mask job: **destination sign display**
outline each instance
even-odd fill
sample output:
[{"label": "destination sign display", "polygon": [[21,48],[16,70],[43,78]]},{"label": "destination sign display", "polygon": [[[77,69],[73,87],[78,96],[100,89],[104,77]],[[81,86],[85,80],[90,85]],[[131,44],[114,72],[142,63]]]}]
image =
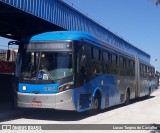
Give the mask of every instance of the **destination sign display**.
[{"label": "destination sign display", "polygon": [[72,46],[71,42],[31,42],[33,43],[29,43],[27,49],[30,50],[55,50],[53,49],[58,50],[67,50],[72,49]]}]

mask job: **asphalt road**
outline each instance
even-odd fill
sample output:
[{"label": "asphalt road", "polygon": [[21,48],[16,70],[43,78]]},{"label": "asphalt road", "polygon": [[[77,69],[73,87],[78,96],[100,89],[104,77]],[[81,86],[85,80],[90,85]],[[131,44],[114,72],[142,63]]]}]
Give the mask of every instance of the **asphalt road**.
[{"label": "asphalt road", "polygon": [[[131,102],[131,104],[127,106],[122,105],[107,109],[102,111],[98,114],[93,116],[89,116],[89,115],[85,113],[69,112],[63,111],[59,111],[43,109],[29,110],[24,113],[20,115],[5,119],[1,122],[1,124],[87,124],[86,126],[82,125],[80,125],[80,129],[92,129],[91,125],[88,124],[143,124],[152,124],[153,126],[157,124],[160,124],[160,89],[157,89],[151,96],[149,99],[143,98]],[[153,128],[153,130],[148,130],[142,129],[144,130],[100,130],[102,131],[96,130],[92,130],[92,133],[97,132],[122,133],[126,133],[124,132],[131,133],[160,133],[160,131],[155,132]],[[83,132],[87,132],[87,133],[91,132],[90,130],[86,131],[86,130],[55,130],[54,129],[54,133],[57,132],[62,132],[67,133],[74,132],[72,133]],[[49,133],[53,132],[53,131],[47,130],[49,131],[35,131],[36,133],[40,133],[45,132]],[[12,133],[22,132],[23,133],[24,131],[19,131],[13,130],[15,131],[10,131]],[[77,127],[73,128],[75,126],[74,125],[71,125],[71,129],[77,129],[75,128]],[[33,133],[33,131],[26,131],[25,132],[29,133]],[[94,129],[97,129],[100,128],[95,125]],[[3,133],[7,132],[8,133],[9,131],[0,131],[0,133],[2,132]],[[61,125],[57,125],[60,129],[61,129]]]}]

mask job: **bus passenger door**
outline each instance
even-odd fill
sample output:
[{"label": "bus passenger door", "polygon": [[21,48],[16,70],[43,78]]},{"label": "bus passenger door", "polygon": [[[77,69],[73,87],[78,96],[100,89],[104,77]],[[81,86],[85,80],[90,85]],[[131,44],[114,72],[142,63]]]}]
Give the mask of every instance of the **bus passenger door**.
[{"label": "bus passenger door", "polygon": [[140,96],[140,61],[138,57],[135,57],[135,98],[141,97]]}]

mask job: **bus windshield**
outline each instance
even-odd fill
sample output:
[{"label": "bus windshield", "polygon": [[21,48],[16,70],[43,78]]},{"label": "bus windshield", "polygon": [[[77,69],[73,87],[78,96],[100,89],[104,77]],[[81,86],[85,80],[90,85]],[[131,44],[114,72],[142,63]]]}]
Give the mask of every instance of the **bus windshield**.
[{"label": "bus windshield", "polygon": [[22,66],[21,77],[22,75],[23,79],[34,80],[52,80],[64,78],[73,75],[72,55],[72,52],[28,52],[23,56]]}]

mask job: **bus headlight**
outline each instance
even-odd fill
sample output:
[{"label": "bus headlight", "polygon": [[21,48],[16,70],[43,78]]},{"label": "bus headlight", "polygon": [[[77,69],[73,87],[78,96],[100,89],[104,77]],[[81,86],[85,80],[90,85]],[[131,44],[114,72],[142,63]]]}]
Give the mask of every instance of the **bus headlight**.
[{"label": "bus headlight", "polygon": [[59,92],[64,91],[69,89],[73,89],[74,87],[74,83],[73,82],[69,82],[69,83],[64,84],[58,87],[59,91]]},{"label": "bus headlight", "polygon": [[22,90],[25,91],[26,91],[27,87],[26,86],[22,86]]}]

